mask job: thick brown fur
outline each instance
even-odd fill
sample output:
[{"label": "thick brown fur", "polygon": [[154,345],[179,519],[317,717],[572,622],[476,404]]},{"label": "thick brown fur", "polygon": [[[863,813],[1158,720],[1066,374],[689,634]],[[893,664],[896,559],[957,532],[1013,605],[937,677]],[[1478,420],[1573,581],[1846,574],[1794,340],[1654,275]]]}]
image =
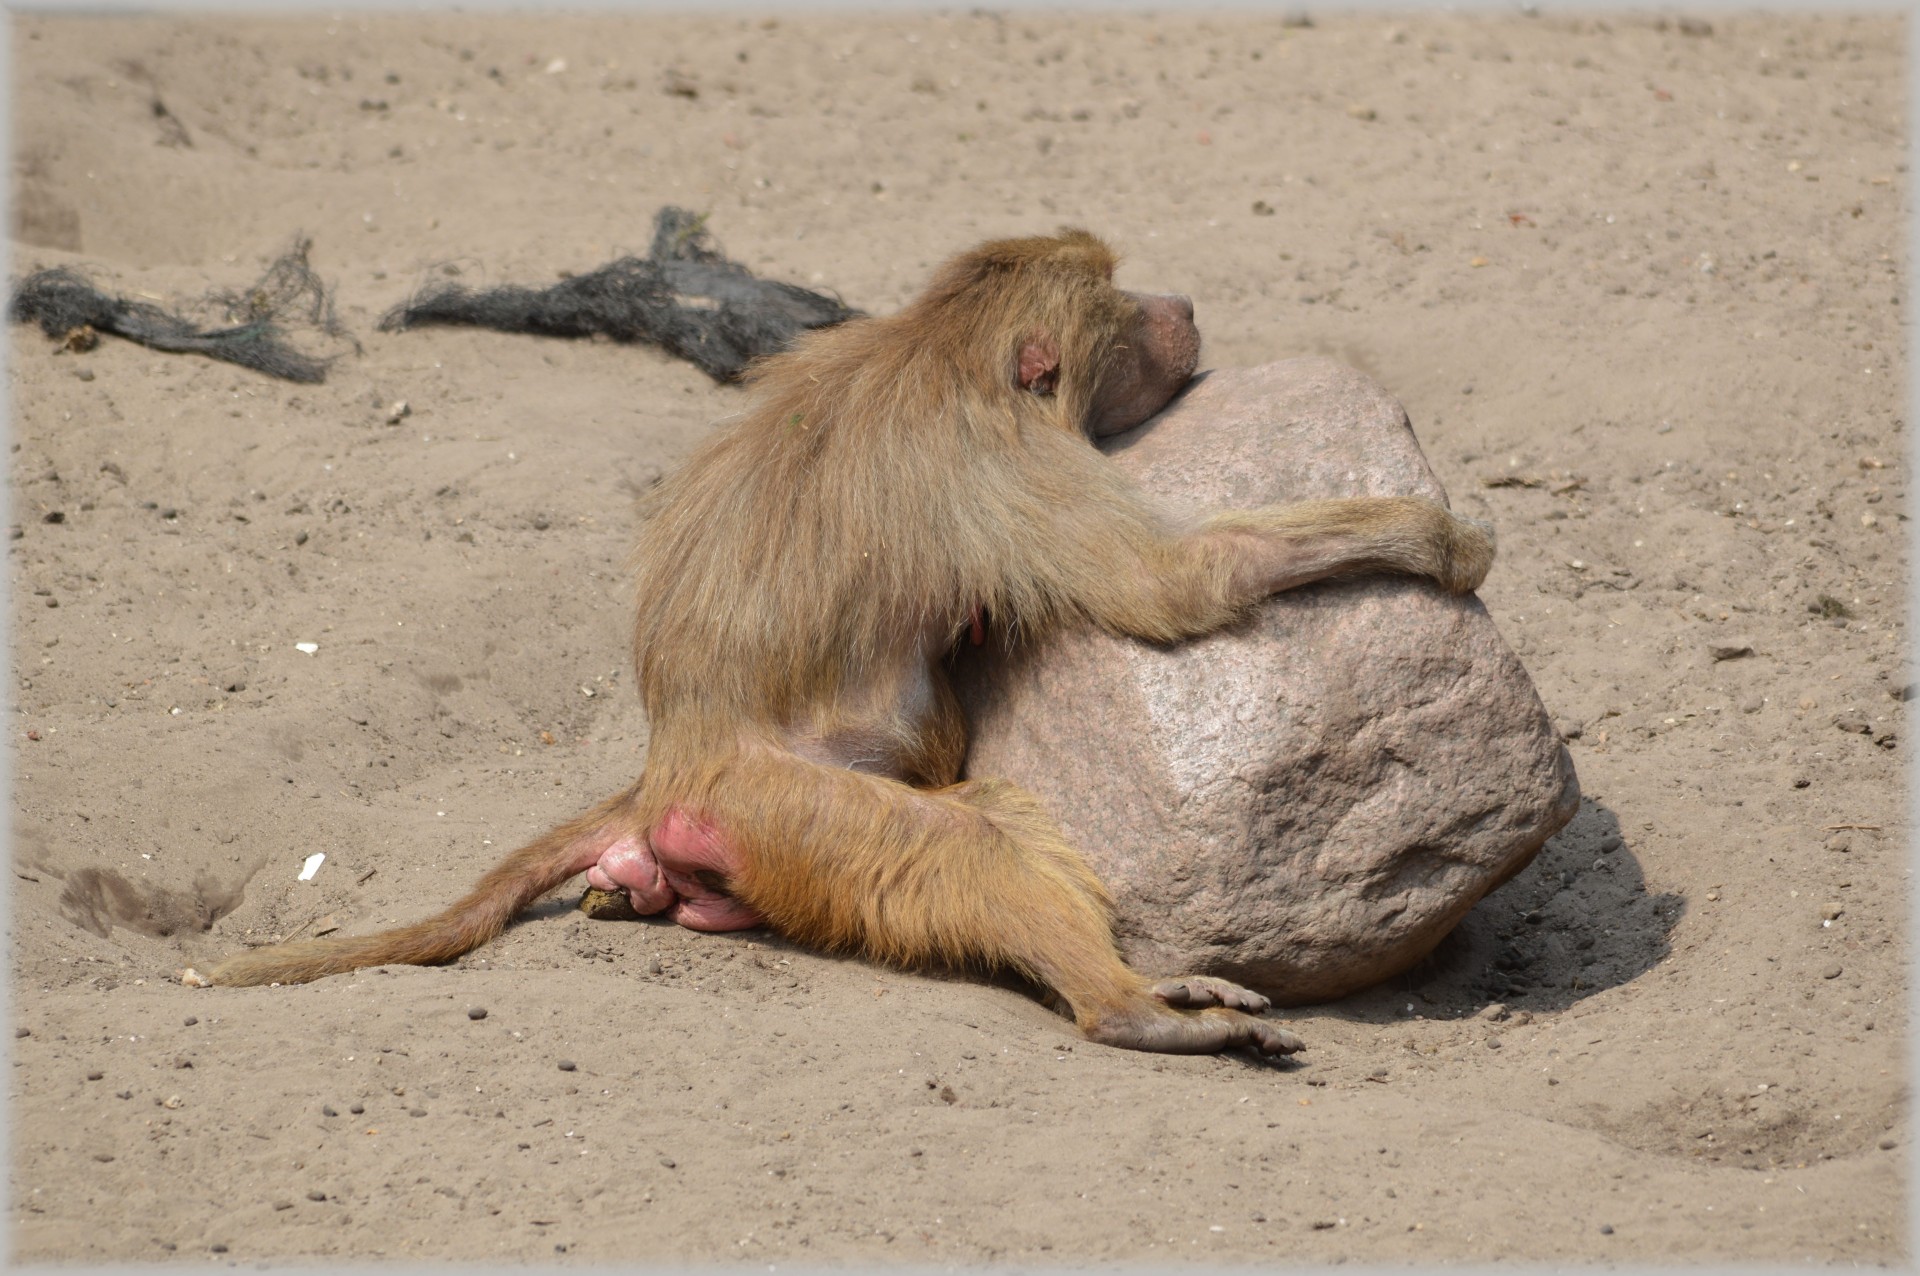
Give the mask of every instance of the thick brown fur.
[{"label": "thick brown fur", "polygon": [[668,820],[693,819],[725,849],[724,888],[732,902],[799,942],[897,963],[974,962],[1014,969],[1055,991],[1094,1040],[1153,1050],[1298,1049],[1297,1038],[1258,1016],[1266,999],[1214,979],[1146,981],[1115,954],[1106,891],[1032,798],[1002,779],[958,780],[967,730],[942,668],[945,655],[984,614],[1028,644],[1077,623],[1162,643],[1219,629],[1269,593],[1335,574],[1379,570],[1425,574],[1454,592],[1475,588],[1492,560],[1487,533],[1428,501],[1370,497],[1221,513],[1192,526],[1175,524],[1097,451],[1089,436],[1127,428],[1161,408],[1193,372],[1199,343],[1185,298],[1142,297],[1113,288],[1113,253],[1086,232],[992,242],[952,260],[900,314],[814,332],[752,373],[757,406],[706,444],[660,491],[638,547],[635,655],[651,732],[646,771],[633,789],[515,853],[448,912],[415,926],[363,939],[313,941],[239,955],[214,970],[213,983],[296,982],[372,964],[445,961],[492,938],[516,911],[620,842],[666,847]]}]

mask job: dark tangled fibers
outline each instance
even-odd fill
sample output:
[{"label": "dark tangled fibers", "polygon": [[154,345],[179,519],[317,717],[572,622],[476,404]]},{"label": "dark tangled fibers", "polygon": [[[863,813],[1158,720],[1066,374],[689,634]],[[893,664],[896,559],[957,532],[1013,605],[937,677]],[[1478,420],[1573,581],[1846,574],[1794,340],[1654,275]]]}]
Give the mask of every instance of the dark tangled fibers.
[{"label": "dark tangled fibers", "polygon": [[331,359],[309,355],[288,344],[282,324],[290,320],[322,330],[330,337],[349,339],[334,314],[331,298],[307,260],[312,241],[302,236],[252,286],[240,293],[215,293],[208,299],[224,308],[232,321],[228,326],[206,327],[150,303],[102,293],[78,271],[63,267],[36,271],[15,287],[9,312],[15,322],[36,322],[45,334],[78,349],[93,331],[113,334],[161,351],[197,353],[290,381],[315,384],[324,380]]},{"label": "dark tangled fibers", "polygon": [[620,341],[651,343],[694,363],[718,381],[736,380],[751,359],[783,350],[800,331],[840,323],[861,313],[826,295],[786,283],[759,279],[712,247],[701,215],[667,206],[657,214],[648,258],[627,256],[542,290],[510,285],[478,291],[455,285],[430,286],[383,317],[379,327],[390,332],[430,323],[476,326],[502,331],[564,336],[604,335]]}]

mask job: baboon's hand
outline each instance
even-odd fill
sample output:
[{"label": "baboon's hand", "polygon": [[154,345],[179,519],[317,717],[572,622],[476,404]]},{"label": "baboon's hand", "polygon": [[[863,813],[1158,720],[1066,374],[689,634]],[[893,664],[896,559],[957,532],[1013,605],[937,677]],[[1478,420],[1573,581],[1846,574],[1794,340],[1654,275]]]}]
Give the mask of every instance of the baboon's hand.
[{"label": "baboon's hand", "polygon": [[1495,533],[1492,525],[1486,521],[1450,514],[1439,545],[1433,578],[1450,593],[1468,593],[1478,588],[1490,570],[1495,554]]}]

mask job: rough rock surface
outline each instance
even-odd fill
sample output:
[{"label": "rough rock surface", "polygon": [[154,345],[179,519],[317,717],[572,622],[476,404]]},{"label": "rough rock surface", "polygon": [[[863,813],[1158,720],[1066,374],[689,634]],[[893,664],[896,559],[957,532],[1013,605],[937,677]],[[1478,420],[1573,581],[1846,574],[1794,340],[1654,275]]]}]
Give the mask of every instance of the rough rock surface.
[{"label": "rough rock surface", "polygon": [[[1482,896],[1523,867],[1578,808],[1578,781],[1530,681],[1476,597],[1452,598],[1420,580],[1374,577],[1307,587],[1271,599],[1242,627],[1170,649],[1088,633],[1073,634],[1014,666],[970,665],[960,683],[975,725],[968,774],[1008,776],[1036,792],[1107,882],[1116,902],[1118,934],[1128,958],[1147,973],[1211,972],[1237,978],[1292,1004],[1333,998],[1404,970],[1428,953]],[[1367,377],[1327,359],[1305,358],[1208,374],[1158,417],[1107,448],[1146,488],[1179,507],[1245,505],[1320,497],[1407,494],[1445,500],[1398,403]]]}]

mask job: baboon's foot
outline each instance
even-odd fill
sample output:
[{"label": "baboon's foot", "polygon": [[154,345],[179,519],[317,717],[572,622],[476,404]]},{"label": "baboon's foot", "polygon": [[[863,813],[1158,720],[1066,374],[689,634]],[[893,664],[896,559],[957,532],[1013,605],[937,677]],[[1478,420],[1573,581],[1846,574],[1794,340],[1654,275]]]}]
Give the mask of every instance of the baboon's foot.
[{"label": "baboon's foot", "polygon": [[1187,976],[1160,980],[1149,988],[1153,995],[1169,1006],[1185,1009],[1195,1009],[1216,1005],[1258,1016],[1270,1007],[1269,998],[1223,979],[1205,976]]},{"label": "baboon's foot", "polygon": [[1237,1010],[1216,1006],[1198,1010],[1175,1009],[1150,998],[1138,1006],[1110,1013],[1084,1030],[1089,1039],[1111,1046],[1158,1053],[1205,1054],[1245,1048],[1267,1056],[1289,1055],[1304,1048],[1302,1040],[1277,1024]]}]

